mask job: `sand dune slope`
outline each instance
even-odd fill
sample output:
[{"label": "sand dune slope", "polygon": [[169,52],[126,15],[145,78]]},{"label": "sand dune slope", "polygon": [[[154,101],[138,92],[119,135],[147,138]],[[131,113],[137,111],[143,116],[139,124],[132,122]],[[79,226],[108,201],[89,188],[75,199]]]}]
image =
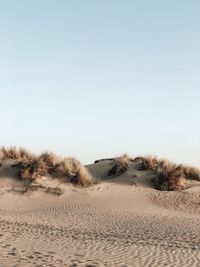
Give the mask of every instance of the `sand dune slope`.
[{"label": "sand dune slope", "polygon": [[99,162],[99,163],[87,166],[91,173],[98,179],[99,183],[87,188],[75,187],[71,185],[65,185],[65,192],[60,196],[51,195],[39,190],[23,194],[9,189],[14,186],[16,188],[22,186],[15,178],[15,171],[7,165],[0,168],[0,254],[0,266],[137,266],[200,266],[200,237],[199,233],[200,225],[200,192],[198,182],[192,188],[179,192],[160,192],[152,188],[151,183],[152,173],[145,171],[137,171],[137,163],[132,163],[132,168],[117,178],[109,178],[107,174],[110,167],[110,161]]}]

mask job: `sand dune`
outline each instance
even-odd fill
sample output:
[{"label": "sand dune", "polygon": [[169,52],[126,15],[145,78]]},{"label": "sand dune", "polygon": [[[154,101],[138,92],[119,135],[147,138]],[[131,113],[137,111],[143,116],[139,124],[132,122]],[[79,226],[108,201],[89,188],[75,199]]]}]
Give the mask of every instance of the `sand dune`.
[{"label": "sand dune", "polygon": [[190,188],[180,191],[167,192],[155,190],[152,186],[153,171],[138,171],[138,162],[131,162],[131,167],[124,173],[116,177],[111,177],[107,175],[112,163],[109,159],[90,165],[86,166],[90,173],[97,179],[98,183],[88,187],[75,186],[61,183],[57,180],[46,179],[42,176],[38,182],[49,188],[59,188],[63,190],[61,195],[48,193],[41,188],[33,191],[25,191],[26,184],[16,179],[17,170],[11,166],[14,161],[5,161],[0,168],[0,266],[109,266],[200,266],[200,182],[190,182]]}]

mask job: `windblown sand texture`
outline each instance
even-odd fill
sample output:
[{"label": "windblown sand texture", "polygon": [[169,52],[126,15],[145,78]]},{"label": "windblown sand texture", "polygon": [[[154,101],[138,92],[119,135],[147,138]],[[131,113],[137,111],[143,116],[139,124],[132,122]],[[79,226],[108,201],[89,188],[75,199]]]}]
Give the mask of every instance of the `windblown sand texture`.
[{"label": "windblown sand texture", "polygon": [[[153,188],[152,184],[153,172],[149,170],[138,170],[138,162],[131,161],[128,168],[117,176],[108,175],[110,170],[113,166],[113,160],[100,161],[94,164],[86,166],[92,176],[96,178],[98,182],[88,187],[83,187],[65,184],[58,180],[51,180],[45,181],[45,177],[40,177],[40,183],[49,188],[49,192],[42,189],[24,192],[24,182],[17,179],[17,167],[12,167],[13,161],[7,160],[2,162],[0,169],[0,267],[21,266],[56,266],[138,266],[200,266],[200,181],[188,181],[188,188],[180,191],[159,191]],[[54,194],[53,189],[60,187],[62,194]]]}]

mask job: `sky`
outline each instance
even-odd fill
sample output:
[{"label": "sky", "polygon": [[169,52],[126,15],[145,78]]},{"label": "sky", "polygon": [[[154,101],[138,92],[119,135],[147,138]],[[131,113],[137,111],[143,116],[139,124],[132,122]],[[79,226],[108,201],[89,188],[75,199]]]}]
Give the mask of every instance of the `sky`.
[{"label": "sky", "polygon": [[48,150],[64,156],[75,156],[85,164],[90,163],[99,158],[117,156],[125,152],[133,156],[151,154],[177,161],[200,166],[200,9],[200,0],[170,0],[166,1],[154,0],[26,0],[0,0],[0,145],[24,147],[36,153]]}]

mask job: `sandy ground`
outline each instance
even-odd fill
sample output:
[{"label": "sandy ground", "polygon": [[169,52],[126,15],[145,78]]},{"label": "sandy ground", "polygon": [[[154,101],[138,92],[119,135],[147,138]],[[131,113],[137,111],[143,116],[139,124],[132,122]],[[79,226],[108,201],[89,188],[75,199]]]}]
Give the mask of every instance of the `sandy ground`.
[{"label": "sandy ground", "polygon": [[117,178],[109,179],[106,175],[110,166],[110,160],[87,166],[91,173],[99,179],[99,183],[89,188],[83,189],[69,185],[65,186],[65,193],[60,196],[56,196],[39,191],[23,194],[12,189],[21,188],[21,184],[14,179],[16,170],[5,164],[0,168],[0,266],[91,266],[200,266],[200,186],[197,182],[189,189],[179,192],[160,192],[152,188],[151,182],[152,173],[145,171],[137,171],[137,163],[132,163],[131,170]]}]

